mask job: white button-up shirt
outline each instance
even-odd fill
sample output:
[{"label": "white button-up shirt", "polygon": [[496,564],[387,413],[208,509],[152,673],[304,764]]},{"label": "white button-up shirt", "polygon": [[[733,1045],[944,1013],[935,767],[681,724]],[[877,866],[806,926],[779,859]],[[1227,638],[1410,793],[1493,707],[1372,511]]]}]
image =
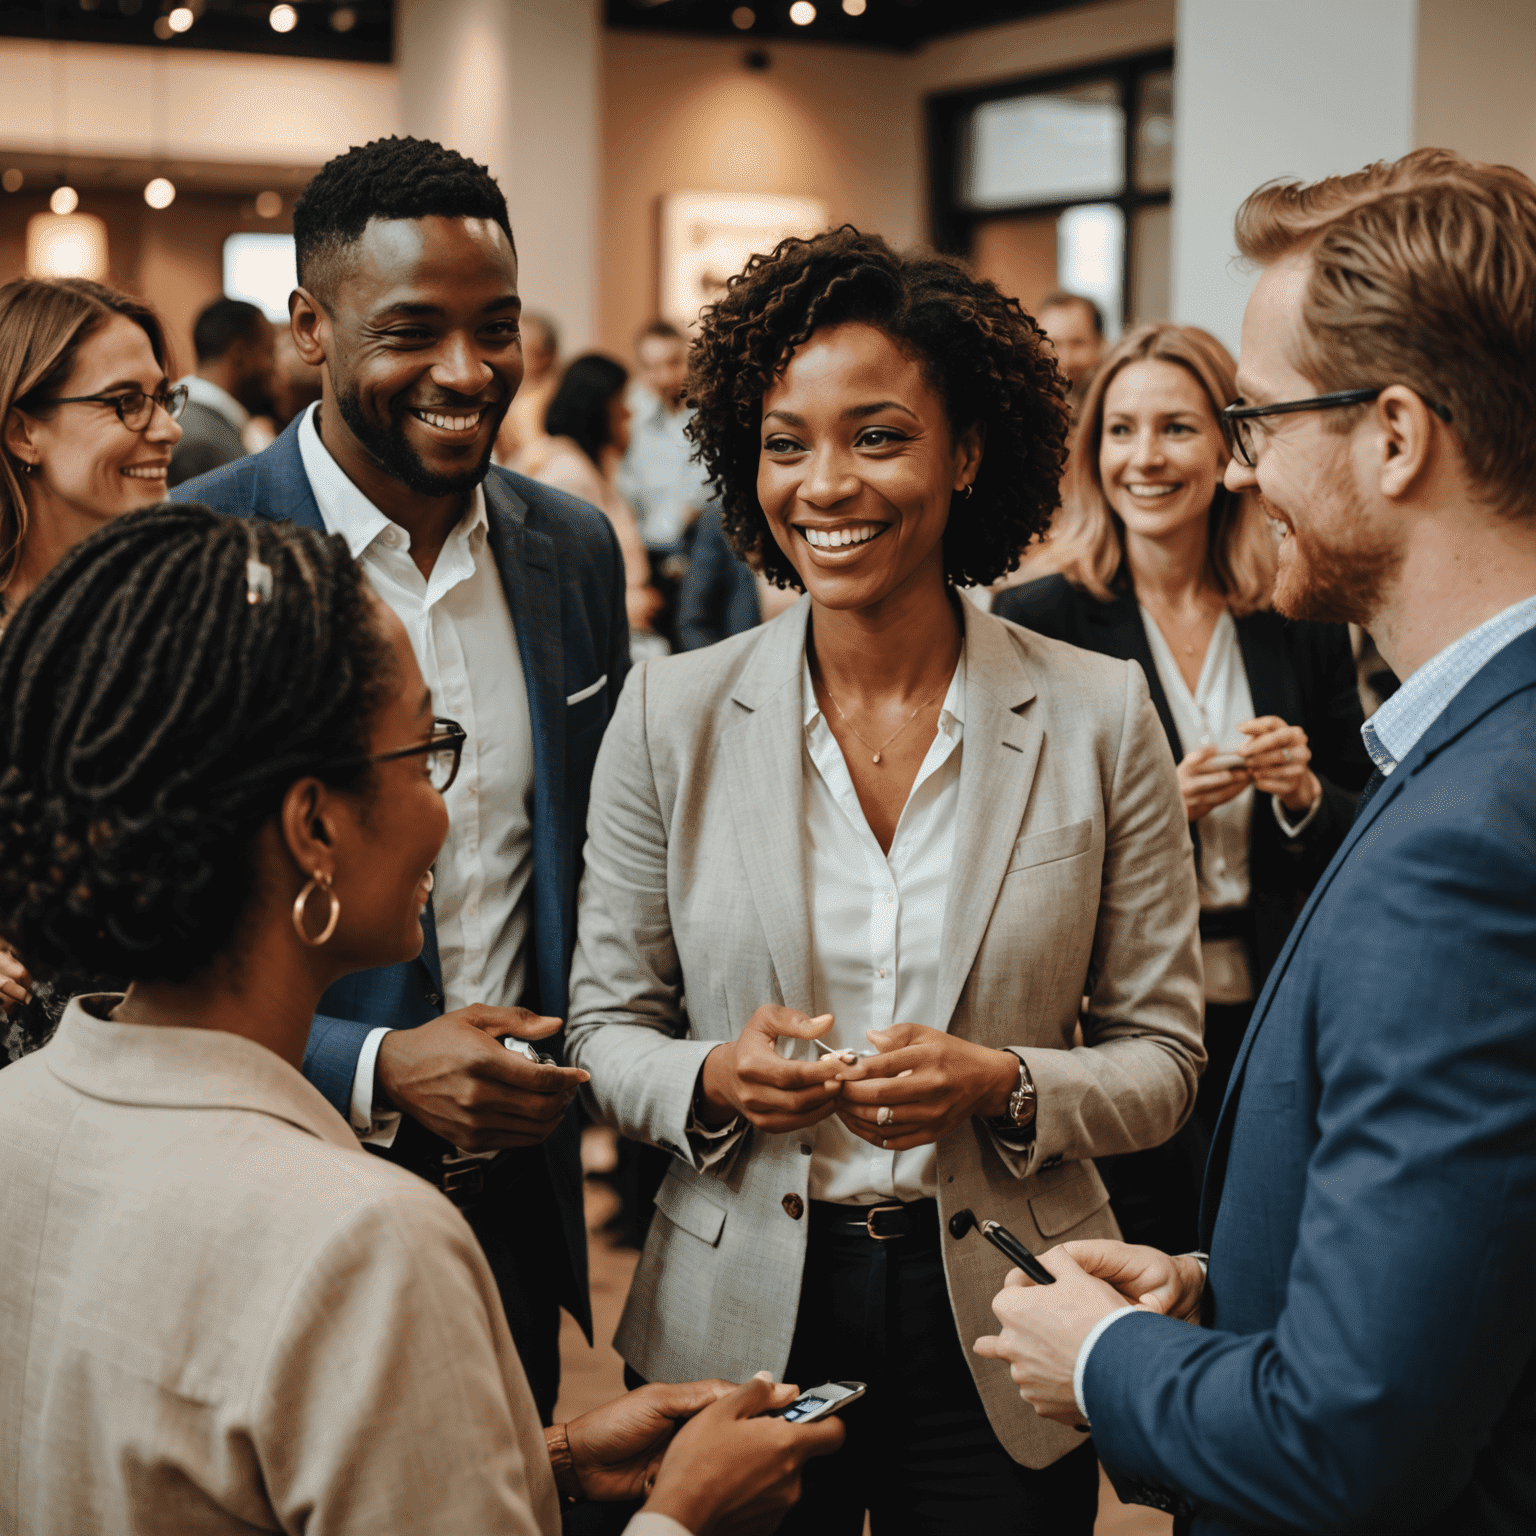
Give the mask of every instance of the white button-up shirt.
[{"label": "white button-up shirt", "polygon": [[[965,663],[963,650],[940,713],[938,728],[899,819],[888,854],[883,853],[862,811],[843,755],[817,702],[808,664],[803,670],[803,747],[804,838],[812,907],[811,973],[815,1013],[834,1013],[836,1021],[824,1040],[830,1046],[870,1050],[865,1031],[908,1022],[946,1031],[949,1020],[936,1016],[941,938],[957,818],[965,692]],[[937,1195],[934,1146],[886,1153],[857,1138],[834,1116],[815,1126],[808,1187],[811,1199],[853,1204],[931,1198]],[[795,1055],[822,1054],[812,1045],[798,1045]]]},{"label": "white button-up shirt", "polygon": [[[510,610],[489,541],[484,487],[474,488],[465,516],[450,534],[427,578],[412,559],[410,534],[378,510],[348,478],[321,441],[313,406],[299,426],[299,452],[326,530],[342,534],[377,594],[402,619],[438,714],[457,720],[467,733],[459,775],[446,797],[450,832],[436,863],[433,905],[446,1012],[474,1003],[511,1007],[519,1001],[526,981],[532,863],[533,739],[526,684]],[[351,1124],[366,1140],[392,1142],[399,1114],[372,1114],[372,1084],[381,1028],[367,1036],[354,1079]]]}]

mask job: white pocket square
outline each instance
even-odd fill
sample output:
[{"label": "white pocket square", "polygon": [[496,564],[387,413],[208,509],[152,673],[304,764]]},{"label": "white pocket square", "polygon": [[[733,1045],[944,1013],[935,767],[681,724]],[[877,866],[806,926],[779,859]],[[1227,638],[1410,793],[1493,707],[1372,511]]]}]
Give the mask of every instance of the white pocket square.
[{"label": "white pocket square", "polygon": [[595,695],[607,684],[609,674],[605,673],[594,682],[586,687],[568,696],[566,701],[568,706],[573,706]]}]

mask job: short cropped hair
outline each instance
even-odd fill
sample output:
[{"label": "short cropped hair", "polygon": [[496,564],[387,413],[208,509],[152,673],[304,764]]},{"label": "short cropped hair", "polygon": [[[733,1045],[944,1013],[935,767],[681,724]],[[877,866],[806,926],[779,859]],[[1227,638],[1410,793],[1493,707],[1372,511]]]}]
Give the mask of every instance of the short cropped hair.
[{"label": "short cropped hair", "polygon": [[[1471,475],[1494,506],[1506,511],[1531,508],[1536,476],[1536,197],[1536,183],[1514,168],[1471,162],[1448,150],[1428,148],[1311,184],[1274,181],[1246,199],[1235,219],[1240,253],[1263,265],[1300,252],[1312,261],[1295,358],[1299,370],[1323,392],[1403,383],[1448,411]],[[1335,429],[1348,431],[1358,413],[1338,412]]]},{"label": "short cropped hair", "polygon": [[244,301],[221,297],[205,307],[197,317],[193,329],[194,348],[198,364],[205,364],[222,359],[236,342],[251,338],[265,319],[262,309]]},{"label": "short cropped hair", "polygon": [[332,290],[347,249],[361,239],[369,220],[417,219],[427,217],[492,219],[513,239],[505,196],[487,168],[433,141],[390,136],[350,150],[326,163],[300,194],[293,211],[298,283],[324,301]]},{"label": "short cropped hair", "polygon": [[[1163,361],[1185,369],[1203,389],[1219,431],[1221,409],[1236,396],[1234,359],[1218,339],[1197,327],[1161,323],[1141,325],[1126,334],[1103,360],[1084,396],[1063,482],[1064,503],[1033,570],[1061,572],[1073,584],[1105,602],[1114,600],[1125,562],[1124,525],[1105,497],[1100,469],[1105,397],[1114,378],[1128,365],[1145,360]],[[1277,556],[1266,518],[1254,495],[1232,493],[1218,480],[1208,516],[1207,557],[1211,578],[1236,617],[1269,607]]]},{"label": "short cropped hair", "polygon": [[985,431],[984,454],[969,498],[954,500],[943,540],[945,578],[957,585],[990,584],[1017,565],[1025,546],[1045,529],[1056,506],[1069,417],[1067,390],[1043,333],[1018,303],[953,259],[925,252],[899,254],[883,238],[845,226],[810,239],[787,238],[769,255],[754,255],[717,303],[705,309],[691,359],[688,392],[695,414],[689,428],[723,505],[722,526],[735,551],[779,586],[801,588],[800,577],[774,541],[757,496],[762,399],[797,350],[819,330],[845,323],[864,323],[882,332],[919,365],[943,404],[955,438],[977,425]]},{"label": "short cropped hair", "polygon": [[1101,308],[1094,300],[1086,296],[1064,290],[1056,290],[1048,294],[1037,303],[1035,311],[1037,315],[1053,308],[1082,307],[1087,311],[1092,322],[1096,335],[1102,337],[1104,333],[1104,320]]},{"label": "short cropped hair", "polygon": [[673,323],[663,318],[656,318],[647,323],[637,334],[635,340],[636,346],[646,340],[655,338],[680,341],[686,340],[683,332]]}]

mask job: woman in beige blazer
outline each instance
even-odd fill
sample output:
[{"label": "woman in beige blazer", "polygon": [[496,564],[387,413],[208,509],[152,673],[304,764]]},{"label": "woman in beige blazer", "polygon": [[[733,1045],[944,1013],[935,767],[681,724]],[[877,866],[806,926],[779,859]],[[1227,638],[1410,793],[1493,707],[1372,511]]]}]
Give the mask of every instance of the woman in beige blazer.
[{"label": "woman in beige blazer", "polygon": [[1195,878],[1176,780],[1140,669],[1040,638],[976,610],[955,589],[1001,577],[1055,507],[1067,416],[1063,388],[1032,320],[946,258],[903,256],[848,228],[757,257],[705,318],[692,369],[696,433],[737,551],[808,596],[772,624],[698,652],[635,667],[604,742],[593,783],[568,1045],[598,1115],[674,1155],[617,1340],[642,1379],[766,1368],[869,1383],[843,1451],[808,1472],[806,1502],[785,1528],[856,1533],[867,1508],[878,1530],[1090,1532],[1098,1489],[1092,1448],[1023,1405],[1003,1366],[970,1355],[1008,1265],[972,1231],[961,1213],[1001,1220],[1032,1248],[1116,1230],[1091,1158],[1160,1144],[1189,1115],[1202,1062]]},{"label": "woman in beige blazer", "polygon": [[[794,1497],[801,1460],[840,1441],[836,1424],[794,1426],[751,1416],[794,1397],[790,1388],[700,1382],[624,1399],[543,1433],[482,1249],[461,1214],[429,1183],[364,1151],[346,1122],[299,1071],[316,1002],[341,974],[414,957],[464,733],[433,711],[403,626],[369,591],[341,538],[180,506],[124,517],[68,553],[19,608],[0,646],[0,932],[50,970],[71,959],[132,981],[127,994],[75,997],[49,1042],[0,1073],[0,1533],[384,1533],[556,1536],[567,1499],[650,1497],[629,1536],[680,1536],[738,1514],[770,1520]],[[560,1115],[580,1073],[547,1065],[527,1115]],[[525,1016],[522,1034],[548,1034],[556,1022]]]}]

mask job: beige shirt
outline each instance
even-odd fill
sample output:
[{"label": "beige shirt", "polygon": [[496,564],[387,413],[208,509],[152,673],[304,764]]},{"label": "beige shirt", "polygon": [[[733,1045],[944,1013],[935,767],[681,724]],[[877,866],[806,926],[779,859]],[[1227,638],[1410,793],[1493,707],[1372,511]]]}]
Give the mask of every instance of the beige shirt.
[{"label": "beige shirt", "polygon": [[[267,1048],[224,1032],[124,1025],[93,1017],[76,999],[49,1045],[0,1072],[0,1222],[6,1263],[0,1293],[0,1536],[145,1532],[454,1533],[557,1533],[560,1511],[539,1422],[484,1255],[462,1216],[428,1184],[367,1152],[317,1089]],[[645,1516],[654,1533],[682,1530]]]}]

